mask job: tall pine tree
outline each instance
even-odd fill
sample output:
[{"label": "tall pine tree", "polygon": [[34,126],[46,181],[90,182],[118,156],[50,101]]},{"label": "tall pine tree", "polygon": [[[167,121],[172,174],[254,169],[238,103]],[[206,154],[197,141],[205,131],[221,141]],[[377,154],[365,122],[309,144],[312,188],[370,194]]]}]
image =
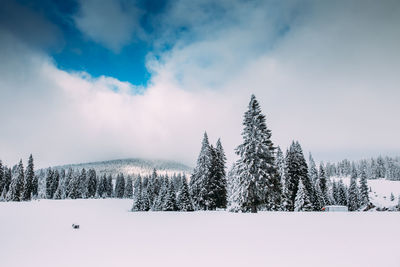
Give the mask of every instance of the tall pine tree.
[{"label": "tall pine tree", "polygon": [[24,180],[24,169],[23,164],[21,159],[18,165],[13,173],[13,175],[9,190],[7,194],[6,199],[8,201],[21,201],[22,199],[23,188]]},{"label": "tall pine tree", "polygon": [[72,177],[69,183],[69,188],[67,197],[73,199],[83,198],[82,197],[82,190],[80,178],[80,173],[78,172],[73,172],[72,175]]},{"label": "tall pine tree", "polygon": [[129,175],[128,174],[126,185],[125,187],[124,198],[132,198],[133,196],[133,181],[131,176]]},{"label": "tall pine tree", "polygon": [[118,198],[122,198],[124,197],[125,187],[125,180],[123,174],[121,174],[117,175],[117,176],[115,188],[115,197]]},{"label": "tall pine tree", "polygon": [[88,176],[87,181],[87,198],[94,198],[96,194],[97,182],[97,178],[96,171],[93,169],[89,169],[87,176]]},{"label": "tall pine tree", "polygon": [[305,188],[305,193],[310,201],[314,201],[311,199],[312,189],[312,185],[310,179],[308,175],[308,167],[304,157],[302,149],[299,143],[293,141],[287,153],[286,158],[286,170],[287,184],[287,188],[289,195],[289,202],[290,200],[289,209],[291,211],[293,211],[295,207],[295,200],[297,193],[300,180],[301,180]]},{"label": "tall pine tree", "polygon": [[176,198],[175,192],[173,186],[173,184],[167,180],[168,181],[166,194],[163,205],[162,210],[165,211],[177,211]]},{"label": "tall pine tree", "polygon": [[254,95],[252,95],[248,108],[244,115],[244,119],[243,123],[244,129],[242,133],[243,143],[236,148],[236,154],[240,157],[235,164],[234,173],[230,179],[234,179],[232,188],[236,192],[231,192],[235,197],[236,202],[233,206],[238,207],[243,212],[257,212],[258,209],[265,208],[268,210],[280,210],[280,204],[281,190],[278,171],[275,165],[275,148],[271,140],[271,132],[267,127],[265,117],[261,112],[260,106]]},{"label": "tall pine tree", "polygon": [[189,193],[188,184],[185,177],[182,180],[181,186],[179,189],[177,197],[177,204],[179,208],[179,210],[184,211],[193,211],[193,207],[190,195]]},{"label": "tall pine tree", "polygon": [[321,161],[319,168],[319,173],[318,178],[320,183],[320,187],[323,195],[324,197],[324,201],[326,205],[329,205],[330,203],[328,188],[328,182],[325,169],[323,164]]},{"label": "tall pine tree", "polygon": [[214,178],[212,179],[215,183],[216,187],[215,196],[215,204],[217,208],[226,208],[227,204],[227,189],[226,172],[225,168],[226,159],[224,151],[220,139],[218,139],[216,146],[213,160],[214,164],[213,174]]},{"label": "tall pine tree", "polygon": [[30,155],[28,162],[27,168],[26,169],[24,185],[23,192],[23,200],[28,201],[26,200],[31,200],[33,189],[34,172],[34,168],[33,159],[32,155]]},{"label": "tall pine tree", "polygon": [[133,196],[133,205],[131,211],[142,211],[143,209],[142,189],[142,178],[139,176],[136,180],[135,182]]},{"label": "tall pine tree", "polygon": [[212,159],[212,152],[209,143],[207,133],[204,133],[201,150],[197,160],[197,164],[194,170],[190,180],[190,192],[192,196],[194,205],[196,209],[207,209],[207,205],[209,204],[208,199],[209,181],[211,177]]},{"label": "tall pine tree", "polygon": [[357,172],[355,167],[353,163],[352,170],[352,172],[348,194],[348,207],[350,211],[357,211],[360,206],[360,197],[358,188],[357,183]]},{"label": "tall pine tree", "polygon": [[294,211],[310,211],[312,210],[312,206],[309,198],[308,193],[304,185],[303,184],[303,180],[299,179],[298,189],[296,193],[294,205]]},{"label": "tall pine tree", "polygon": [[3,190],[5,183],[4,173],[4,169],[1,159],[0,162],[0,195]]},{"label": "tall pine tree", "polygon": [[110,174],[107,178],[107,185],[106,189],[107,193],[107,197],[110,197],[108,198],[112,197],[114,192],[113,193],[113,188],[112,177]]},{"label": "tall pine tree", "polygon": [[367,180],[366,167],[364,166],[362,166],[360,178],[360,204],[363,206],[365,206],[369,204],[369,193],[368,189]]}]

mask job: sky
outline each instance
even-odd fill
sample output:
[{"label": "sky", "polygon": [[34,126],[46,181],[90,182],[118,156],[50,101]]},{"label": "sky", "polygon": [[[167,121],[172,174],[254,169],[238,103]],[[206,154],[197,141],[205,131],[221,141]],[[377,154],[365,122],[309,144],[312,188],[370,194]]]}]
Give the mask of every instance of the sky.
[{"label": "sky", "polygon": [[234,150],[241,142],[242,122],[251,94],[256,94],[271,130],[273,143],[285,150],[294,139],[300,142],[307,158],[310,151],[317,161],[336,161],[344,158],[357,159],[381,155],[400,155],[400,86],[400,1],[381,1],[313,1],[201,0],[197,1],[95,0],[3,0],[0,6],[0,158],[6,165],[14,165],[21,157],[25,162],[31,152],[34,156],[37,167],[133,157],[171,159],[194,166],[200,149],[203,134],[206,130],[213,144],[220,137],[230,164],[236,159]]}]

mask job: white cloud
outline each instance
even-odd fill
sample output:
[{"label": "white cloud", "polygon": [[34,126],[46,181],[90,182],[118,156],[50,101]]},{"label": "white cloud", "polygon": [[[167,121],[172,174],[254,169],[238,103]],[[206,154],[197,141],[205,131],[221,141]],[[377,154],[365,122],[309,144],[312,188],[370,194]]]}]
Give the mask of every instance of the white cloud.
[{"label": "white cloud", "polygon": [[[48,57],[25,46],[9,35],[2,33],[2,54],[6,63],[0,64],[0,119],[2,126],[0,133],[0,158],[11,164],[32,151],[35,155],[39,166],[75,162],[101,160],[136,156],[158,158],[170,158],[193,164],[199,150],[203,131],[207,130],[213,142],[220,136],[230,161],[234,158],[233,149],[240,141],[242,115],[245,110],[251,93],[255,93],[260,101],[275,143],[285,147],[294,139],[298,139],[306,151],[312,150],[318,159],[334,159],[400,151],[398,115],[400,57],[397,49],[400,45],[400,33],[394,25],[399,25],[399,4],[381,6],[378,2],[368,2],[359,9],[356,5],[319,2],[311,3],[302,14],[292,15],[294,7],[281,7],[284,22],[262,11],[272,9],[269,3],[254,5],[225,2],[231,15],[222,19],[222,24],[215,20],[208,22],[207,13],[176,12],[190,8],[182,1],[177,9],[172,8],[165,18],[173,25],[187,25],[190,34],[182,36],[170,51],[161,53],[158,60],[149,56],[148,64],[152,72],[151,83],[141,95],[132,95],[133,85],[108,77],[93,78],[83,73],[70,73],[57,69]],[[275,30],[285,25],[289,26],[287,34]],[[158,23],[163,24],[163,18]]]},{"label": "white cloud", "polygon": [[[22,45],[18,47],[7,46],[8,66],[1,65],[0,80],[1,97],[0,102],[0,120],[3,126],[0,135],[1,159],[11,165],[21,157],[27,157],[28,153],[33,153],[40,167],[56,164],[137,156],[141,157],[178,159],[191,164],[199,147],[199,141],[207,125],[214,125],[218,118],[222,121],[228,114],[226,110],[214,116],[218,102],[224,106],[217,93],[190,93],[165,83],[150,86],[142,95],[131,95],[132,85],[107,77],[93,78],[84,73],[70,73],[57,69],[48,57]],[[13,37],[4,35],[2,39],[12,44],[16,41]],[[23,75],[19,72],[23,66]]]},{"label": "white cloud", "polygon": [[[397,28],[400,22],[400,5],[395,1],[382,4],[371,1],[334,2],[330,3],[314,1],[304,5],[305,10],[298,9],[299,5],[281,7],[283,11],[278,15],[283,18],[283,22],[267,12],[274,6],[266,1],[253,6],[237,6],[233,11],[235,22],[218,27],[212,23],[192,28],[197,41],[180,44],[162,57],[163,64],[154,66],[157,75],[174,80],[179,87],[195,91],[214,90],[222,93],[234,106],[247,102],[250,93],[255,93],[259,98],[276,142],[285,148],[294,139],[299,139],[307,151],[312,150],[321,159],[370,156],[379,153],[398,153],[400,149],[397,140],[400,130],[400,125],[395,122],[400,110],[397,100],[400,96],[399,84],[400,56],[396,48],[400,46],[400,32]],[[235,127],[224,132],[223,137],[227,139],[228,151],[232,151],[234,144],[229,136],[240,127]],[[275,31],[286,24],[288,28],[287,34],[280,34]],[[197,17],[192,11],[190,17]]]},{"label": "white cloud", "polygon": [[102,44],[115,52],[119,52],[122,47],[128,44],[142,34],[144,33],[139,26],[139,21],[141,14],[140,10],[135,7],[133,3],[125,1],[104,0],[100,1],[92,0],[79,0],[80,6],[79,12],[74,17],[75,23],[79,30],[94,41]]}]

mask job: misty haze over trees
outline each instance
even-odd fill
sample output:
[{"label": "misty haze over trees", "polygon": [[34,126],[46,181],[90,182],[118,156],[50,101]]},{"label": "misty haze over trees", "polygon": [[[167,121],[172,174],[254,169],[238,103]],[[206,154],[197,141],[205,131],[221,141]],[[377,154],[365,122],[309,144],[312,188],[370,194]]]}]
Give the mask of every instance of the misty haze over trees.
[{"label": "misty haze over trees", "polygon": [[[25,169],[22,160],[11,169],[0,162],[0,201],[28,201],[32,199],[124,198],[133,199],[132,211],[185,211],[227,209],[234,212],[255,212],[259,210],[274,211],[319,211],[326,205],[346,205],[350,211],[370,209],[368,179],[400,180],[400,157],[380,157],[355,161],[343,160],[337,163],[316,164],[310,152],[307,163],[300,143],[294,140],[285,153],[271,141],[271,131],[267,126],[266,121],[256,97],[252,95],[248,108],[244,115],[243,123],[242,142],[235,151],[239,158],[226,174],[226,159],[221,139],[218,139],[215,145],[210,144],[207,133],[204,134],[196,166],[190,177],[186,177],[185,172],[170,175],[158,173],[156,169],[149,175],[129,175],[117,172],[114,165],[105,162],[108,173],[91,168],[79,168],[80,165],[70,166],[66,168],[50,168],[35,172],[33,158],[31,154]],[[342,180],[336,181],[330,177],[351,177],[349,186],[345,185]],[[185,168],[177,164],[177,168]]]}]

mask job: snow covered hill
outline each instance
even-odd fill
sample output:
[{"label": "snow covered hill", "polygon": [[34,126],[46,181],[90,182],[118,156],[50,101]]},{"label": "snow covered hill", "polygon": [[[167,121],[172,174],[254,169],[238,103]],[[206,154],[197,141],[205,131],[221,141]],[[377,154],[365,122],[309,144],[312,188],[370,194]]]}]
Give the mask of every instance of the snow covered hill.
[{"label": "snow covered hill", "polygon": [[106,161],[86,163],[65,165],[53,167],[56,169],[66,169],[70,168],[75,169],[94,169],[99,174],[110,174],[114,176],[120,173],[132,175],[137,174],[146,175],[152,173],[153,169],[156,169],[158,173],[171,175],[175,173],[185,173],[186,175],[190,175],[193,169],[184,164],[173,161],[163,160],[152,160],[136,158],[130,159],[122,159]]},{"label": "snow covered hill", "polygon": [[[81,199],[79,200],[45,200],[26,202],[0,202],[0,252],[1,266],[13,267],[30,266],[52,267],[87,266],[212,266],[228,266],[232,267],[257,266],[292,267],[296,266],[319,267],[354,267],[375,266],[396,267],[400,266],[400,257],[398,250],[400,212],[309,213],[261,212],[254,214],[238,214],[221,211],[181,213],[177,212],[128,212],[132,205],[132,199]],[[73,223],[81,225],[77,231],[71,227]]]},{"label": "snow covered hill", "polygon": [[[399,202],[400,190],[400,181],[392,181],[384,179],[373,179],[367,180],[368,186],[372,190],[369,194],[370,201],[377,207],[384,208],[384,207],[389,208],[396,206]],[[345,185],[349,187],[350,181],[350,177],[331,177],[331,179],[337,182],[341,179]],[[395,199],[391,200],[391,195],[392,193]]]}]

